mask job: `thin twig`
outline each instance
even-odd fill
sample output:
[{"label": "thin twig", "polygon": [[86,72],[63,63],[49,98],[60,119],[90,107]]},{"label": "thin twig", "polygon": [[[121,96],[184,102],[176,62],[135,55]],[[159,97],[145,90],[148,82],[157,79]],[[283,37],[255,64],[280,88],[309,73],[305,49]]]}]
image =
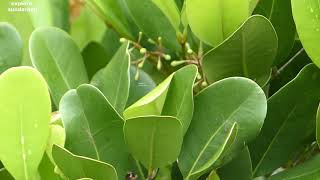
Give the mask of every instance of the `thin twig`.
[{"label": "thin twig", "polygon": [[277,70],[277,75],[281,73],[285,68],[293,62],[296,58],[297,57],[304,51],[304,48],[301,48],[290,60]]}]

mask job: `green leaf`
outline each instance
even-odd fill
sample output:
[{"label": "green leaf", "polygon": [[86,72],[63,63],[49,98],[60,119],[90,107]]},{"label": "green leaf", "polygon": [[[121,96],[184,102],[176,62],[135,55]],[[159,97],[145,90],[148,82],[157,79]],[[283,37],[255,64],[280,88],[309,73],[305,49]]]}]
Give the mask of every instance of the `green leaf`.
[{"label": "green leaf", "polygon": [[277,35],[270,21],[264,17],[259,15],[255,15],[250,17],[233,35],[216,48],[210,51],[204,56],[203,63],[203,69],[207,79],[210,83],[232,76],[243,76],[252,79],[262,86],[270,79],[271,69],[277,50]]},{"label": "green leaf", "polygon": [[13,8],[20,8],[15,5],[11,4],[17,1],[7,0],[1,0],[0,3],[0,22],[7,22],[13,25],[19,32],[20,33],[23,44],[23,55],[22,64],[25,65],[31,65],[29,54],[28,42],[30,35],[34,29],[30,16],[26,13],[18,12],[12,12]]},{"label": "green leaf", "polygon": [[318,145],[320,146],[320,103],[318,109],[317,113],[317,117],[315,118],[317,118],[316,125],[316,137]]},{"label": "green leaf", "polygon": [[92,8],[97,15],[101,18],[103,18],[103,21],[108,25],[112,27],[124,37],[131,38],[132,38],[132,35],[130,31],[129,24],[127,17],[125,17],[125,14],[121,6],[122,5],[121,1],[109,0],[88,0],[85,2],[89,4],[87,5]]},{"label": "green leaf", "polygon": [[[62,179],[59,175],[55,173],[55,168],[54,161],[51,161],[49,157],[48,158],[48,154],[44,154],[44,155],[38,169],[41,179],[46,180],[62,180]],[[53,149],[49,150],[52,151],[52,150]]]},{"label": "green leaf", "polygon": [[51,27],[42,27],[44,28],[39,28],[33,32],[30,38],[30,51],[31,59],[33,64],[41,73],[44,77],[48,83],[50,91],[54,101],[55,105],[58,105],[60,100],[64,93],[65,93],[69,90],[77,87],[81,84],[87,83],[88,79],[84,64],[78,47],[67,33],[57,28]]},{"label": "green leaf", "polygon": [[154,2],[166,16],[169,20],[171,24],[175,29],[178,33],[180,30],[179,31],[180,21],[180,12],[176,3],[174,0],[152,0],[153,4]]},{"label": "green leaf", "polygon": [[6,70],[12,67],[14,67],[20,65],[22,60],[22,41],[20,36],[16,29],[11,25],[7,23],[4,23],[0,22],[0,70],[0,74],[2,73]]},{"label": "green leaf", "polygon": [[[142,70],[133,66],[131,66],[130,69],[130,90],[128,99],[127,103],[127,107],[128,105],[130,106],[131,105],[140,99],[154,89],[156,86],[155,82],[152,79],[149,75]],[[137,80],[135,80],[136,73],[140,74],[139,75],[139,79]]]},{"label": "green leaf", "polygon": [[5,167],[16,180],[27,180],[37,177],[37,169],[40,162],[45,151],[49,134],[49,127],[51,108],[50,96],[47,88],[47,84],[39,72],[32,68],[26,67],[20,67],[16,68],[12,68],[4,72],[0,77],[0,97],[1,101],[0,106],[0,141],[2,142],[0,145],[0,158]]},{"label": "green leaf", "polygon": [[55,162],[54,161],[52,157],[52,148],[54,144],[56,144],[60,146],[64,146],[66,137],[65,129],[61,126],[59,125],[51,124],[50,126],[50,130],[49,139],[47,143],[47,145],[46,152],[49,157],[49,160],[50,158],[51,162]]},{"label": "green leaf", "polygon": [[276,93],[268,99],[268,113],[263,127],[255,142],[250,145],[251,154],[254,170],[254,175],[257,176],[264,175],[270,173],[277,168],[288,161],[298,148],[302,146],[308,138],[313,135],[315,128],[315,116],[320,99],[320,70],[315,65],[311,64],[302,69],[296,78],[283,87]]},{"label": "green leaf", "polygon": [[196,178],[200,175],[218,160],[230,139],[236,122],[237,126],[237,133],[230,150],[233,154],[237,151],[243,148],[244,143],[248,143],[256,137],[260,130],[263,124],[267,109],[267,105],[266,98],[262,89],[255,83],[246,78],[237,77],[233,78],[229,78],[216,82],[198,94],[195,98],[195,106],[193,118],[191,122],[190,127],[185,137],[181,153],[179,159],[179,166],[184,178],[192,180]]},{"label": "green leaf", "polygon": [[171,75],[164,81],[152,91],[138,101],[134,104],[125,110],[124,115],[125,119],[141,116],[156,115],[171,116],[175,117],[180,120],[183,126],[183,132],[185,133],[187,130],[191,121],[193,112],[193,86],[196,76],[197,72],[197,68],[193,65],[189,65],[182,68]]},{"label": "green leaf", "polygon": [[240,152],[233,160],[218,170],[219,177],[223,180],[236,180],[234,179],[241,180],[252,180],[252,167],[251,162],[250,153],[248,148],[246,148]]},{"label": "green leaf", "polygon": [[209,175],[206,180],[220,180],[220,178],[214,169]]},{"label": "green leaf", "polygon": [[1,168],[3,169],[0,169],[0,179],[3,180],[14,180],[14,179],[10,174],[5,168]]},{"label": "green leaf", "polygon": [[165,2],[158,0],[125,0],[132,16],[135,22],[141,30],[144,33],[150,38],[156,42],[160,36],[162,39],[163,45],[167,48],[171,49],[173,51],[178,51],[180,48],[176,36],[176,32],[175,28],[165,14],[169,13],[168,11],[164,12],[162,10],[166,9],[164,6]]},{"label": "green leaf", "polygon": [[277,33],[278,39],[279,39],[278,44],[278,50],[276,60],[274,64],[277,65],[283,63],[286,59],[291,51],[294,44],[296,32],[296,30],[294,22],[292,15],[291,4],[291,0],[261,0],[258,5],[255,12],[263,15],[268,18],[271,22]]},{"label": "green leaf", "polygon": [[173,117],[165,116],[146,116],[142,117],[138,117],[126,120],[124,127],[125,140],[129,150],[137,160],[138,159],[147,169],[152,170],[168,165],[174,162],[177,158],[180,152],[181,147],[183,139],[183,132],[182,125],[179,120]]},{"label": "green leaf", "polygon": [[105,68],[98,72],[92,79],[91,84],[99,88],[102,93],[103,93],[114,108],[121,114],[123,112],[127,102],[129,94],[130,80],[130,53],[128,52],[129,44],[130,43],[126,43],[121,46]]},{"label": "green leaf", "polygon": [[53,26],[58,27],[66,31],[69,31],[70,27],[69,20],[69,2],[65,0],[28,0],[27,3],[32,3],[31,7],[37,9],[34,11],[29,13],[30,16],[32,21],[35,28],[46,26]]},{"label": "green leaf", "polygon": [[94,179],[113,180],[118,180],[117,173],[114,167],[113,167],[109,164],[105,163],[92,159],[80,156],[75,155],[68,151],[56,145],[54,145],[52,150],[54,159],[57,165],[66,176],[70,179],[90,178]]},{"label": "green leaf", "polygon": [[320,53],[318,49],[319,45],[320,37],[320,10],[319,6],[320,4],[318,0],[291,0],[292,6],[292,10],[295,23],[299,37],[299,38],[302,43],[304,48],[314,63],[319,67],[320,67]]},{"label": "green leaf", "polygon": [[320,162],[320,156],[318,155],[307,161],[297,166],[284,171],[274,175],[267,179],[270,180],[285,180],[283,179],[290,180],[315,180],[319,178],[320,176],[320,170],[319,166]]},{"label": "green leaf", "polygon": [[86,45],[86,47],[82,50],[82,54],[84,62],[90,80],[100,69],[104,68],[109,62],[111,60],[109,59],[105,49],[102,45],[97,42],[93,41]]},{"label": "green leaf", "polygon": [[[85,3],[82,8],[80,4],[80,14],[76,14],[73,18],[72,13],[70,18],[72,23],[70,29],[70,33],[72,38],[80,48],[81,49],[83,49],[89,42],[94,41],[100,42],[102,39],[104,34],[107,29],[107,28],[104,22],[97,16],[91,10],[86,3]],[[78,1],[72,1],[75,2],[80,2]],[[79,6],[78,4],[74,6]]]},{"label": "green leaf", "polygon": [[71,90],[64,95],[60,104],[60,110],[66,131],[66,140],[65,147],[73,153],[92,158],[112,164],[117,170],[120,180],[125,178],[127,171],[135,170],[132,158],[128,151],[124,141],[123,128],[124,123],[121,117],[98,89],[91,85],[81,85],[75,90]]},{"label": "green leaf", "polygon": [[186,9],[188,21],[192,30],[197,37],[202,41],[210,45],[215,46],[219,44],[225,39],[229,37],[249,16],[249,1],[247,0],[236,1],[232,0],[186,0]]},{"label": "green leaf", "polygon": [[261,0],[249,0],[249,14],[251,15],[254,10],[259,2]]}]

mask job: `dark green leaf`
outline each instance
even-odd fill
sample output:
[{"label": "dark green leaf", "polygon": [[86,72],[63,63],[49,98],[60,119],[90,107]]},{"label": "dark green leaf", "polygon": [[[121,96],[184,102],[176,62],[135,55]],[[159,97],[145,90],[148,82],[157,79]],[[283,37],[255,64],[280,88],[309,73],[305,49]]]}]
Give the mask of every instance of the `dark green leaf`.
[{"label": "dark green leaf", "polygon": [[216,48],[210,51],[204,56],[203,63],[203,67],[206,77],[210,83],[231,76],[243,76],[252,79],[262,86],[270,79],[271,69],[277,50],[277,35],[270,21],[264,17],[259,15],[256,15],[251,17],[229,38]]},{"label": "dark green leaf", "polygon": [[320,99],[320,70],[315,65],[311,64],[303,69],[297,76],[297,77],[290,82],[271,97],[268,101],[268,113],[263,127],[261,132],[253,144],[249,145],[254,169],[254,176],[266,175],[288,161],[291,156],[313,133],[315,128],[315,116]]}]

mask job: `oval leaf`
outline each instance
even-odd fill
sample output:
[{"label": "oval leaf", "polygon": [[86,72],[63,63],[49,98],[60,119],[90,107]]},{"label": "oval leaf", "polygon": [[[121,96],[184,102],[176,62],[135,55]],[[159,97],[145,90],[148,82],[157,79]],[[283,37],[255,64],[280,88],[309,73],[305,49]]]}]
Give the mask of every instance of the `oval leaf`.
[{"label": "oval leaf", "polygon": [[123,134],[123,121],[119,114],[115,110],[108,101],[98,89],[91,85],[81,85],[75,90],[71,90],[64,95],[60,104],[60,110],[66,131],[66,140],[65,147],[73,153],[92,158],[112,164],[117,169],[120,179],[124,179],[126,175],[127,171],[135,170],[132,159],[126,147]]},{"label": "oval leaf", "polygon": [[49,125],[51,113],[51,104],[47,84],[39,72],[29,67],[20,67],[16,68],[12,68],[4,72],[0,77],[0,120],[0,141],[2,142],[0,145],[0,159],[6,168],[14,178],[19,180],[34,179],[37,175],[37,169],[40,162],[45,151],[49,134]]},{"label": "oval leaf", "polygon": [[195,97],[195,106],[193,119],[185,137],[181,153],[179,159],[179,166],[184,178],[195,179],[199,173],[201,173],[212,165],[219,157],[222,153],[221,144],[225,146],[231,135],[233,123],[237,123],[238,129],[236,136],[230,151],[233,152],[243,148],[244,143],[248,143],[256,137],[260,130],[263,124],[267,109],[267,105],[266,98],[262,89],[257,84],[250,80],[245,78],[228,78],[213,84],[204,90]]},{"label": "oval leaf", "polygon": [[299,37],[299,38],[302,43],[304,48],[314,63],[319,67],[320,67],[320,53],[319,49],[320,35],[320,10],[319,6],[320,4],[318,0],[291,0],[292,6],[292,10],[294,19]]},{"label": "oval leaf", "polygon": [[231,0],[186,0],[186,12],[189,24],[191,28],[195,35],[199,37],[200,40],[213,46],[217,46],[219,44],[225,39],[229,37],[249,16],[249,0],[241,0],[237,1]]},{"label": "oval leaf", "polygon": [[301,70],[297,77],[290,82],[271,97],[268,100],[268,113],[263,127],[257,139],[249,146],[254,169],[254,175],[257,176],[264,175],[272,172],[280,166],[288,161],[291,157],[305,142],[309,138],[314,134],[315,126],[315,116],[320,99],[320,70],[315,65],[311,64]]},{"label": "oval leaf", "polygon": [[64,93],[65,93],[69,90],[77,87],[81,84],[87,83],[88,79],[87,75],[81,54],[79,49],[68,34],[60,29],[52,27],[42,27],[44,28],[39,28],[33,32],[30,38],[30,54],[33,65],[39,70],[44,77],[48,83],[51,94],[56,105],[58,106],[60,100]]},{"label": "oval leaf", "polygon": [[16,29],[11,25],[7,23],[1,23],[0,21],[0,74],[4,72],[6,70],[12,67],[14,67],[20,65],[22,60],[22,41],[20,36]]},{"label": "oval leaf", "polygon": [[173,117],[163,116],[146,116],[126,120],[124,127],[125,140],[128,147],[133,156],[141,162],[147,169],[152,170],[168,165],[174,162],[177,158],[180,152],[181,147],[183,139],[182,126],[179,120]]},{"label": "oval leaf", "polygon": [[92,79],[91,84],[99,88],[100,90],[105,96],[114,108],[121,114],[122,114],[126,105],[128,98],[129,94],[130,80],[130,52],[128,52],[129,43],[122,45],[106,67],[97,73]]},{"label": "oval leaf", "polygon": [[80,156],[77,156],[66,150],[56,145],[53,146],[52,154],[55,161],[60,170],[62,171],[64,175],[71,179],[90,178],[100,180],[98,179],[109,180],[118,180],[117,173],[115,169],[109,164],[105,163],[92,159]]},{"label": "oval leaf", "polygon": [[264,17],[259,15],[256,15],[251,17],[229,38],[216,48],[210,51],[204,56],[203,63],[203,67],[206,77],[209,82],[214,82],[230,76],[243,76],[252,79],[262,86],[270,79],[271,69],[277,50],[277,35],[270,21]]}]

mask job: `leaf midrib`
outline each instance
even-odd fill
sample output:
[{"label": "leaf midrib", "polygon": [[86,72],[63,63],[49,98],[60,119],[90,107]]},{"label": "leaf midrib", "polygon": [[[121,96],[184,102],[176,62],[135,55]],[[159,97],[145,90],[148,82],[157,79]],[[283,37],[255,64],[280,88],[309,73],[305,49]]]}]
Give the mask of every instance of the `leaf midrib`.
[{"label": "leaf midrib", "polygon": [[233,111],[228,117],[226,120],[216,131],[210,138],[203,148],[200,152],[196,160],[192,166],[189,172],[188,173],[187,177],[190,177],[188,176],[192,175],[192,173],[196,165],[205,151],[208,146],[215,136],[223,126],[225,124],[229,122],[231,117],[239,111],[242,107],[242,105],[246,103],[250,98],[254,92],[251,92],[245,100],[240,104],[238,108]]}]

